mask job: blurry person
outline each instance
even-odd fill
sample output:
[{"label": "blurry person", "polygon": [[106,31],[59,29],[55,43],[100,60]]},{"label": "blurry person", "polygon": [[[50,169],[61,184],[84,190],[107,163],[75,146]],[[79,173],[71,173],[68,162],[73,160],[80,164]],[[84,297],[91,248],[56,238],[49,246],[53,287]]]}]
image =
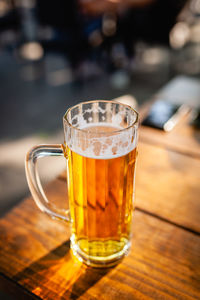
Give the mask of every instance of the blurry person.
[{"label": "blurry person", "polygon": [[38,21],[41,28],[45,29],[47,28],[51,33],[49,38],[45,37],[45,33],[49,31],[43,30],[44,34],[43,36],[40,35],[41,42],[43,46],[46,51],[52,51],[64,53],[68,56],[73,67],[76,67],[80,61],[84,59],[88,52],[88,42],[84,35],[82,17],[80,16],[78,3],[74,0],[67,1],[63,0],[54,1],[42,0],[37,0],[37,7],[36,12]]},{"label": "blurry person", "polygon": [[107,14],[111,14],[116,15],[117,28],[115,34],[116,39],[121,39],[125,44],[128,54],[131,51],[133,42],[139,39],[149,42],[158,42],[168,44],[169,40],[169,33],[176,20],[176,17],[186,2],[188,1],[186,0],[115,0],[78,0],[83,14],[95,17],[102,16],[102,19]]},{"label": "blurry person", "polygon": [[[73,0],[67,1],[63,0],[53,1],[43,0],[41,1],[37,0],[37,14],[40,25],[53,27],[53,38],[49,40],[42,40],[43,46],[46,50],[51,49],[65,53],[68,57],[74,69],[78,69],[87,60],[94,60],[102,66],[112,65],[112,51],[116,43],[121,45],[114,48],[120,50],[120,56],[130,59],[134,54],[134,44],[137,40],[141,40],[152,43],[168,43],[169,36],[169,32],[175,22],[176,17],[186,0],[85,0]],[[102,63],[102,56],[105,61]]]}]

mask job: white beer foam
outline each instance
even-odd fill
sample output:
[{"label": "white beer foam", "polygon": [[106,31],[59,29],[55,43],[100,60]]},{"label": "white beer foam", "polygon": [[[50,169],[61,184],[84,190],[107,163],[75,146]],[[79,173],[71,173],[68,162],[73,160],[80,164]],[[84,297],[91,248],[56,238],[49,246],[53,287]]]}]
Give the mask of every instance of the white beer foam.
[{"label": "white beer foam", "polygon": [[[100,123],[85,124],[83,121],[81,125],[77,128],[81,130],[74,129],[73,134],[71,133],[67,136],[66,142],[69,148],[73,151],[82,156],[97,159],[108,159],[115,158],[123,156],[127,154],[135,148],[137,143],[137,130],[134,126],[129,128],[124,129],[123,127],[117,126],[113,126],[111,122],[111,124],[102,122]],[[113,130],[107,132],[103,135],[99,129],[95,133],[93,129],[90,132],[90,128],[95,128],[104,127],[113,128]],[[121,120],[120,115],[117,123],[120,124]]]}]

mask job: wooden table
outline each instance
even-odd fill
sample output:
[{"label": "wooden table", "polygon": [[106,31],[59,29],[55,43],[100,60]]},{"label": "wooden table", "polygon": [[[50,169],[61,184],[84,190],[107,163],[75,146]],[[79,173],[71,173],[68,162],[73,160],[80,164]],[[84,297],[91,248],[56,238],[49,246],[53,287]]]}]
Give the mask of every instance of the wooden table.
[{"label": "wooden table", "polygon": [[[71,254],[69,246],[69,239],[70,233],[68,224],[52,220],[41,212],[35,205],[31,197],[23,201],[0,220],[0,289],[14,296],[14,299],[105,299],[109,300],[116,299],[200,299],[200,140],[200,132],[192,129],[187,125],[187,118],[183,123],[170,133],[166,134],[156,130],[143,127],[140,128],[140,136],[136,186],[136,209],[134,213],[132,248],[130,254],[119,264],[113,268],[102,270],[89,268],[74,260]],[[59,203],[66,203],[67,194],[65,176],[61,176],[47,186],[46,191],[48,197]]]}]

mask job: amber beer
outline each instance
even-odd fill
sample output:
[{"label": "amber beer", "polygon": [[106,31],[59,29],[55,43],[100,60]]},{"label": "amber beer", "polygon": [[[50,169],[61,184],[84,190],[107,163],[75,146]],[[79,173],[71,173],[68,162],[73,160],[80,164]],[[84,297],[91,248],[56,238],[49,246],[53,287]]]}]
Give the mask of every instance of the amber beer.
[{"label": "amber beer", "polygon": [[[66,146],[67,168],[67,175],[71,221],[72,235],[71,240],[75,247],[78,247],[79,256],[88,257],[98,258],[98,260],[108,257],[113,259],[121,253],[126,247],[129,248],[133,207],[134,174],[135,170],[136,154],[136,148],[129,152],[117,157],[113,148],[113,156],[99,159],[97,155],[95,158],[85,156],[84,150],[82,153],[77,153]],[[106,128],[98,126],[98,128],[92,127],[90,131],[95,132],[101,130],[105,131]],[[106,131],[110,131],[112,127],[108,127]]]}]

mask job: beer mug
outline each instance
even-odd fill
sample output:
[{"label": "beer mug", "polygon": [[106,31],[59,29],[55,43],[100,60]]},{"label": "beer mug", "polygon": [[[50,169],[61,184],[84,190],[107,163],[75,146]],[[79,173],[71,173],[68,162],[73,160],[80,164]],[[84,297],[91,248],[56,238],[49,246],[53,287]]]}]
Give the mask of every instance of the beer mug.
[{"label": "beer mug", "polygon": [[[63,220],[69,222],[71,227],[71,248],[75,256],[80,260],[88,265],[96,267],[108,267],[115,264],[128,253],[131,241],[131,228],[134,205],[133,206],[134,190],[135,169],[137,150],[138,113],[129,106],[113,101],[106,101],[101,100],[85,102],[81,103],[67,110],[63,118],[64,134],[64,143],[61,145],[39,145],[31,149],[28,153],[26,159],[26,175],[30,190],[36,203],[41,210],[54,218]],[[65,155],[67,167],[68,200],[63,198],[63,201],[69,201],[69,211],[62,213],[61,210],[52,207],[45,195],[41,185],[36,166],[37,160],[42,157],[51,156],[60,156]]]}]

